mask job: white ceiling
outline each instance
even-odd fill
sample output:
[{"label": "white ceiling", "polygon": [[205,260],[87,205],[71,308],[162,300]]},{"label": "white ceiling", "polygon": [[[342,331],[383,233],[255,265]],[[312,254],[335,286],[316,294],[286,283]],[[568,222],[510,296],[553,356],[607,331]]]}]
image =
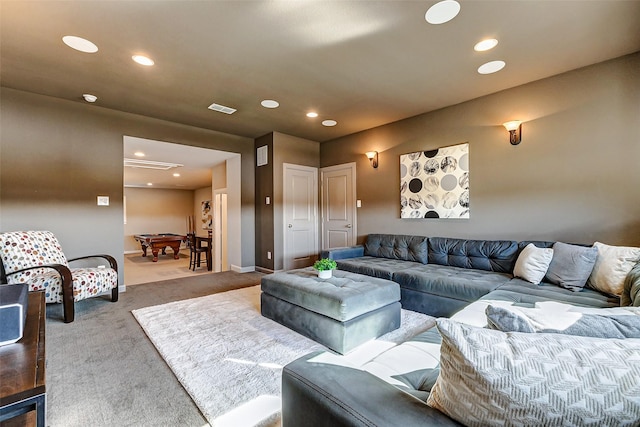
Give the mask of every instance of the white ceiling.
[{"label": "white ceiling", "polygon": [[[83,92],[98,96],[96,105],[253,138],[275,131],[321,142],[427,112],[577,68],[640,51],[640,0],[508,0],[460,0],[461,12],[449,24],[431,25],[424,20],[425,11],[436,1],[399,0],[377,1],[342,0],[200,1],[54,1],[0,1],[0,81],[3,86],[81,102]],[[88,54],[69,49],[61,40],[65,34],[87,38],[99,47],[98,53]],[[482,63],[498,59],[506,61],[506,67],[496,74],[480,75],[476,70]],[[499,46],[488,52],[474,52],[473,45],[487,36],[499,39]],[[130,60],[133,54],[145,54],[155,59],[154,67],[143,67]],[[213,102],[238,109],[230,116],[206,109]],[[259,101],[273,98],[281,103],[278,109],[264,109]],[[339,125],[330,128],[320,125],[323,119],[335,119]],[[316,120],[304,116],[310,109],[319,112]]]},{"label": "white ceiling", "polygon": [[[149,160],[168,163],[181,164],[182,166],[165,170],[159,170],[143,168],[129,167],[124,167],[124,187],[154,188],[192,190],[212,186],[212,168],[237,154],[146,139],[128,136],[124,136],[124,158]],[[142,157],[136,156],[135,152],[141,152],[146,155]],[[173,173],[179,173],[180,177],[174,177]],[[148,183],[154,184],[150,187]]]}]

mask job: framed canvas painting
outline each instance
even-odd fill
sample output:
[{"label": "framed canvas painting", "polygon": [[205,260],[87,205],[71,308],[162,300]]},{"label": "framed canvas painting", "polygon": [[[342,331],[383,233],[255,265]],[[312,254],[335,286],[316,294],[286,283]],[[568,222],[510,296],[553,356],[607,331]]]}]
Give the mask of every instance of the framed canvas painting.
[{"label": "framed canvas painting", "polygon": [[444,218],[469,219],[469,143],[458,144],[429,151],[423,151],[405,154],[400,156],[400,194],[401,218]]}]

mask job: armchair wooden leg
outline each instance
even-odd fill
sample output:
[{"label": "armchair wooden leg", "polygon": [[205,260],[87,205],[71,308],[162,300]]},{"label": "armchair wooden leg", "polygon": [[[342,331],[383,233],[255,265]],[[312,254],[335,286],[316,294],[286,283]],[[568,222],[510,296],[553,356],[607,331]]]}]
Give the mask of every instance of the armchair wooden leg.
[{"label": "armchair wooden leg", "polygon": [[74,321],[74,316],[75,312],[74,307],[73,280],[70,272],[67,268],[66,271],[61,271],[62,280],[62,284],[64,321],[66,323],[70,323]]},{"label": "armchair wooden leg", "polygon": [[74,321],[74,301],[72,289],[68,290],[63,288],[63,301],[64,323],[70,323]]}]

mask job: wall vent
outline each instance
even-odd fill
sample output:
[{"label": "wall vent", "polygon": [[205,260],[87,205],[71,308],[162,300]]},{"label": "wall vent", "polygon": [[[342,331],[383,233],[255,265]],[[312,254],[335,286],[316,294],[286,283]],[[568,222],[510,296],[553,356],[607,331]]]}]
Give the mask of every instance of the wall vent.
[{"label": "wall vent", "polygon": [[215,103],[213,103],[207,108],[209,109],[223,113],[228,114],[232,114],[237,111],[236,109]]}]

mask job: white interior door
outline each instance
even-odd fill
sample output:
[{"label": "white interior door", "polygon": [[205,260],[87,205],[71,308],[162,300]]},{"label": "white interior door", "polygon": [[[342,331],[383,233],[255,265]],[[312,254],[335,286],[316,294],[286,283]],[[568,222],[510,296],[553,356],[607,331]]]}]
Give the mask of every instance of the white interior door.
[{"label": "white interior door", "polygon": [[283,200],[284,238],[283,247],[283,268],[287,270],[309,266],[316,260],[318,251],[318,232],[317,209],[318,201],[317,168],[288,164],[284,163],[284,177]]},{"label": "white interior door", "polygon": [[355,245],[357,233],[356,222],[357,218],[356,209],[356,167],[355,162],[321,169],[322,191],[322,248],[325,249]]}]

